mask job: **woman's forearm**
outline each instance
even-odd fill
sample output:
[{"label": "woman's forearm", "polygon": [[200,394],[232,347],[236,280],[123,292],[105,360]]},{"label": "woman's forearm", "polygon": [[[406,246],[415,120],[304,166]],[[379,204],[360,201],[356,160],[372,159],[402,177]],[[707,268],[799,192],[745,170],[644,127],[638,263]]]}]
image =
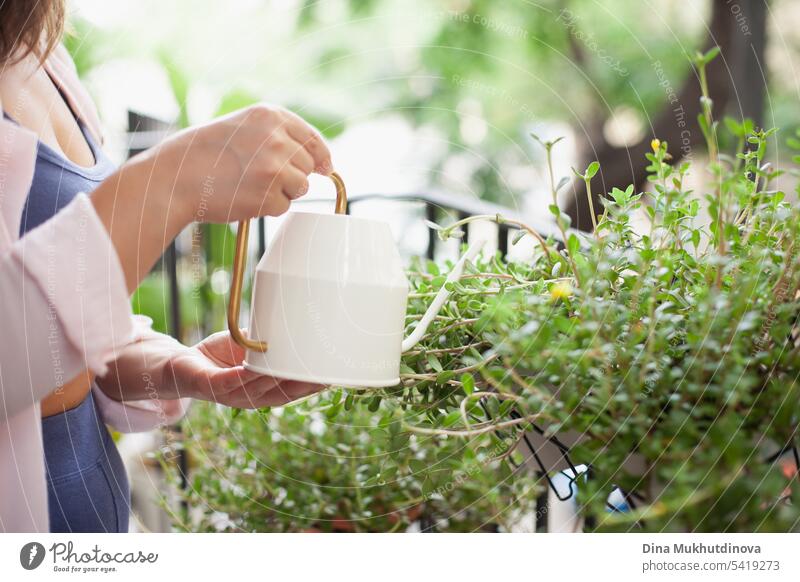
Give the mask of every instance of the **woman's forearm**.
[{"label": "woman's forearm", "polygon": [[136,341],[125,347],[114,362],[110,364],[108,373],[101,378],[96,378],[96,384],[109,397],[118,401],[130,401],[154,399],[166,400],[175,399],[192,394],[180,394],[169,368],[169,362],[176,356],[190,349],[171,337],[149,329]]},{"label": "woman's forearm", "polygon": [[91,195],[91,201],[101,221],[107,229],[123,270],[128,291],[132,293],[147,274],[169,244],[188,223],[190,219],[184,202],[171,195],[170,182],[155,174],[156,158],[151,156],[141,156],[131,160],[101,184]]}]

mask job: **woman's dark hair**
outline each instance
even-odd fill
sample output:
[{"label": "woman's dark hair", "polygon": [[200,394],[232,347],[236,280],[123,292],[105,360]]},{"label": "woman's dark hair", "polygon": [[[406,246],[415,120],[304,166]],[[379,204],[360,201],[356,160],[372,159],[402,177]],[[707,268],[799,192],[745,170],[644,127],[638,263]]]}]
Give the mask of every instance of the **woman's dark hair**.
[{"label": "woman's dark hair", "polygon": [[46,58],[59,41],[63,32],[65,12],[64,0],[0,0],[0,67],[11,64],[32,53],[42,60]]}]

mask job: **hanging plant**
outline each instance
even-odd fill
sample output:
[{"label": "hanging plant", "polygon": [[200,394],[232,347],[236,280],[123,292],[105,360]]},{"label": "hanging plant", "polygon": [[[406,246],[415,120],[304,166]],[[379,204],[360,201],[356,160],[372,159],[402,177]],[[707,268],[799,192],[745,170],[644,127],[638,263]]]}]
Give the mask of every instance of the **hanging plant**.
[{"label": "hanging plant", "polygon": [[344,401],[341,391],[331,391],[302,403],[274,410],[244,411],[235,415],[209,403],[196,406],[185,424],[185,444],[191,463],[188,485],[181,488],[177,466],[165,463],[173,490],[189,510],[174,502],[168,509],[177,528],[189,531],[247,531],[296,532],[300,531],[381,532],[406,531],[412,524],[429,531],[491,531],[510,528],[524,513],[533,514],[538,483],[524,471],[516,471],[507,461],[511,441],[499,440],[491,446],[454,439],[416,435],[403,430],[392,414],[357,406],[352,398]]},{"label": "hanging plant", "polygon": [[[192,511],[180,522],[207,529],[289,531],[301,528],[395,531],[423,515],[457,530],[476,530],[488,523],[508,524],[509,508],[531,512],[535,496],[528,473],[514,469],[516,445],[533,430],[547,438],[571,434],[570,459],[589,466],[589,477],[577,485],[579,509],[587,529],[674,531],[785,531],[798,529],[800,481],[793,465],[776,466],[783,452],[796,451],[800,360],[795,329],[800,306],[800,214],[773,185],[781,172],[765,161],[768,141],[775,141],[775,131],[755,128],[751,122],[724,121],[734,145],[723,152],[705,81],[705,68],[715,51],[695,58],[703,94],[699,122],[710,155],[705,177],[710,192],[700,195],[686,186],[691,163],[672,164],[668,144],[655,139],[647,156],[650,191],[612,188],[593,234],[576,234],[557,204],[558,191],[570,180],[555,181],[550,157],[558,141],[541,142],[547,156],[554,219],[563,237],[561,245],[523,224],[495,216],[470,217],[447,226],[432,225],[442,239],[460,236],[471,221],[488,219],[514,227],[535,239],[536,251],[531,261],[515,262],[487,256],[474,261],[452,287],[452,295],[417,347],[403,355],[400,385],[381,389],[333,389],[314,402],[278,412],[244,413],[232,420],[211,407],[201,407],[192,421],[187,442],[195,462],[187,495]],[[417,260],[411,268],[406,332],[414,329],[451,266]],[[618,486],[627,499],[630,511],[608,511],[608,494]],[[309,420],[316,414],[324,418],[325,434],[314,435]],[[447,487],[477,462],[479,469],[450,492]],[[588,184],[601,167],[592,163],[580,176]],[[633,227],[636,214],[649,222],[643,232]],[[788,144],[800,150],[800,139]]]},{"label": "hanging plant", "polygon": [[[525,225],[513,224],[534,237],[539,251],[529,263],[505,262],[495,257],[475,262],[454,287],[452,297],[417,349],[403,355],[402,384],[390,389],[346,393],[358,403],[391,410],[409,434],[473,439],[498,434],[516,441],[537,427],[547,436],[569,433],[575,437],[569,457],[590,467],[591,477],[578,486],[580,510],[588,525],[605,530],[750,531],[798,529],[800,510],[788,500],[800,490],[796,471],[776,468],[780,452],[794,450],[797,429],[799,352],[795,340],[800,284],[800,214],[773,185],[781,172],[765,161],[768,143],[776,134],[728,119],[724,121],[736,149],[720,152],[719,129],[705,85],[705,67],[716,54],[715,50],[696,58],[703,94],[699,123],[708,147],[707,194],[701,197],[686,186],[691,163],[672,165],[667,143],[654,140],[647,156],[651,191],[613,188],[593,234],[582,235],[569,231],[569,221],[557,204],[558,189],[569,181],[555,182],[550,156],[557,142],[541,142],[547,156],[553,202],[550,208],[566,242],[561,249]],[[444,267],[418,261],[412,273],[407,327],[411,330],[444,280]],[[635,510],[609,513],[607,497],[614,487],[620,487]],[[442,239],[460,235],[467,223],[480,218],[506,222],[499,217],[471,217],[437,229]],[[650,222],[643,232],[636,231],[631,219],[639,213]],[[588,183],[600,168],[593,163],[580,177]]]}]

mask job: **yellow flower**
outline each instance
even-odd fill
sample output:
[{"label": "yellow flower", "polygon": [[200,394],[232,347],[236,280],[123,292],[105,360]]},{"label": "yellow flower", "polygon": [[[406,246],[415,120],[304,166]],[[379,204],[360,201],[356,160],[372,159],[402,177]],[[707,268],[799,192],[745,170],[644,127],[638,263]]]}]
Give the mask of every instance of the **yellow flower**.
[{"label": "yellow flower", "polygon": [[661,143],[659,139],[656,138],[651,141],[651,147],[654,153],[657,153],[660,147]]},{"label": "yellow flower", "polygon": [[570,297],[572,293],[572,288],[569,282],[565,281],[561,281],[552,285],[550,291],[551,299],[555,301],[560,300],[566,299]]},{"label": "yellow flower", "polygon": [[646,512],[646,514],[652,516],[657,517],[662,516],[666,514],[668,509],[665,503],[661,501],[657,501],[657,502],[651,505]]}]

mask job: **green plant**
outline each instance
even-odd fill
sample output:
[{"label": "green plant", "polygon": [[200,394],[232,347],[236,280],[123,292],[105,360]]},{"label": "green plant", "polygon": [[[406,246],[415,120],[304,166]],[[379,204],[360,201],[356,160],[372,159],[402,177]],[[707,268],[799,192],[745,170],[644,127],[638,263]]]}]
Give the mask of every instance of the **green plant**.
[{"label": "green plant", "polygon": [[[564,233],[565,248],[554,252],[555,241],[540,241],[539,251],[529,263],[507,263],[495,258],[479,261],[453,287],[453,296],[419,347],[403,356],[402,385],[359,395],[355,403],[385,407],[411,434],[517,439],[535,423],[551,435],[572,430],[581,437],[570,453],[575,461],[591,465],[591,478],[579,487],[580,513],[601,530],[752,531],[799,529],[800,513],[796,504],[800,481],[765,461],[769,454],[796,441],[800,354],[794,340],[800,288],[800,215],[771,184],[780,173],[765,162],[767,142],[775,132],[752,128],[750,121],[725,120],[738,148],[729,154],[719,150],[718,129],[704,84],[700,122],[709,150],[708,194],[701,198],[685,186],[690,164],[671,165],[668,144],[654,140],[647,158],[651,192],[613,188],[594,235],[571,234],[557,205],[550,207]],[[444,279],[437,265],[419,263],[412,275],[408,325],[411,329]],[[638,509],[624,513],[608,513],[605,500],[613,485],[638,495]],[[457,236],[472,217],[438,229],[442,238]],[[644,233],[635,231],[631,218],[643,212],[650,222]],[[714,51],[695,59],[701,80]],[[700,209],[707,209],[710,221],[704,225]],[[580,176],[584,179],[598,170],[593,166]],[[554,196],[560,187],[550,176]],[[544,143],[547,154],[555,144]]]},{"label": "green plant", "polygon": [[[508,452],[508,443],[474,449],[462,440],[417,436],[403,431],[392,415],[353,406],[352,398],[347,403],[341,391],[333,391],[306,402],[280,409],[230,414],[210,404],[198,405],[185,425],[187,448],[191,462],[189,486],[184,490],[179,487],[175,465],[165,464],[178,492],[191,509],[186,513],[177,506],[170,508],[176,527],[193,531],[403,531],[413,522],[421,520],[439,531],[477,531],[505,527],[517,519],[520,511],[532,511],[536,483],[523,474],[514,475],[503,459]],[[340,410],[347,410],[346,425],[334,420]]]},{"label": "green plant", "polygon": [[[412,506],[440,485],[440,455],[460,450],[460,464],[474,458],[509,457],[523,434],[535,424],[549,435],[571,432],[579,437],[569,453],[574,461],[591,466],[591,476],[578,487],[579,510],[589,527],[604,530],[699,531],[785,531],[798,529],[800,480],[766,461],[771,453],[796,441],[800,359],[796,338],[800,285],[800,215],[771,184],[780,173],[765,162],[766,147],[774,132],[754,128],[750,121],[725,120],[735,151],[723,151],[707,94],[700,121],[710,154],[705,197],[685,187],[691,165],[672,165],[667,144],[654,139],[648,157],[650,192],[613,188],[594,235],[577,235],[555,204],[550,208],[563,232],[564,249],[526,225],[495,216],[470,217],[447,226],[435,226],[442,239],[460,235],[469,222],[483,218],[506,223],[537,239],[535,256],[525,263],[484,256],[470,265],[419,346],[403,355],[400,386],[371,390],[334,389],[311,405],[324,413],[329,429],[319,450],[312,449],[306,407],[268,414],[240,414],[234,422],[210,408],[202,409],[202,422],[191,427],[189,445],[206,452],[197,457],[189,498],[202,514],[201,527],[209,528],[209,509],[220,508],[239,529],[330,528],[340,516],[356,520],[360,529],[386,530],[404,519],[380,523],[381,516]],[[486,506],[484,493],[512,485],[490,464],[468,483],[468,492],[442,512],[466,505],[476,510],[463,529],[475,529],[499,508],[518,503],[528,509],[534,500],[530,492],[508,489]],[[447,267],[418,260],[411,267],[407,327],[412,329],[445,279]],[[606,499],[614,485],[635,497],[637,509],[623,513],[607,511]],[[291,500],[300,517],[263,509],[261,499],[275,499],[277,494]],[[361,451],[350,464],[335,461],[342,448]],[[650,222],[643,232],[635,229],[631,218],[639,213]],[[309,490],[294,476],[320,474]],[[713,53],[696,58],[700,76]],[[594,164],[579,176],[586,181],[598,170]],[[550,180],[554,198],[564,181]],[[517,472],[513,480],[517,487],[527,481]],[[788,146],[800,149],[800,139],[791,139]]]}]

